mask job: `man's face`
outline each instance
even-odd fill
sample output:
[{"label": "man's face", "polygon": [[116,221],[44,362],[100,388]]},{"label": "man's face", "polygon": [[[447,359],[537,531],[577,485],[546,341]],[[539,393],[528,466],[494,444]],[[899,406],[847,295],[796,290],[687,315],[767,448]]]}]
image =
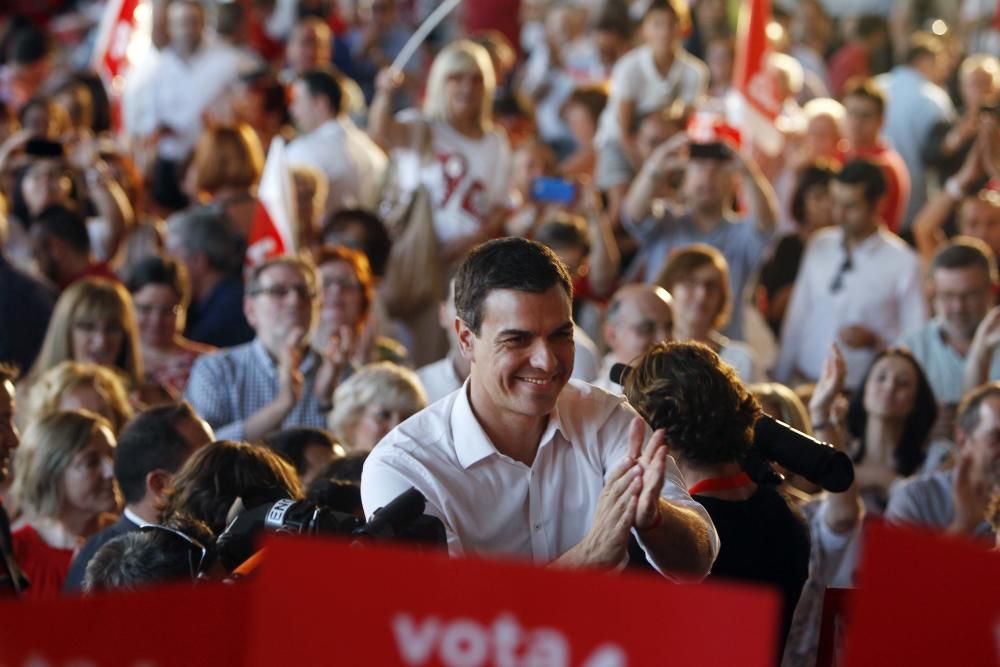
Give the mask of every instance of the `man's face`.
[{"label": "man's face", "polygon": [[883,120],[877,102],[866,97],[856,95],[847,97],[844,101],[844,105],[846,113],[846,135],[853,148],[869,147],[877,143]]},{"label": "man's face", "polygon": [[655,344],[672,339],[673,329],[673,319],[672,308],[658,291],[647,290],[624,297],[612,322],[607,325],[605,335],[614,358],[621,363],[630,363],[643,354]]},{"label": "man's face", "polygon": [[864,198],[864,184],[851,185],[834,180],[831,185],[831,193],[833,204],[833,219],[835,224],[841,225],[848,234],[854,236],[863,235],[875,229],[877,225],[874,207]]},{"label": "man's face", "polygon": [[321,26],[310,23],[297,25],[293,30],[286,48],[286,59],[289,66],[295,73],[302,73],[325,63],[329,56],[330,49],[329,34],[325,32]]},{"label": "man's face", "polygon": [[1000,397],[991,396],[984,399],[978,408],[979,418],[977,426],[969,433],[963,433],[959,430],[959,446],[964,451],[970,451],[973,458],[973,474],[980,479],[986,480],[994,484],[1000,482]]},{"label": "man's face", "polygon": [[958,214],[958,225],[960,234],[976,238],[987,244],[996,256],[1000,256],[1000,206],[988,201],[980,200],[977,196],[964,199]]},{"label": "man's face", "polygon": [[562,287],[557,285],[540,294],[503,289],[491,291],[482,304],[483,318],[478,336],[462,321],[456,323],[461,353],[471,364],[471,388],[473,405],[478,414],[487,420],[501,420],[513,417],[542,417],[551,412],[561,391],[570,377],[574,363],[573,326],[570,299]]},{"label": "man's face", "polygon": [[300,331],[302,336],[307,336],[313,323],[317,302],[316,286],[310,282],[299,268],[285,264],[275,264],[262,272],[254,289],[246,298],[244,306],[248,321],[254,328],[258,336],[268,350],[275,354],[291,345],[291,337],[296,330]]},{"label": "man's face", "polygon": [[310,132],[316,129],[325,119],[322,114],[318,97],[311,94],[303,81],[299,80],[292,85],[292,99],[289,107],[289,111],[296,126],[303,132]]},{"label": "man's face", "polygon": [[204,25],[204,16],[201,8],[190,2],[172,2],[167,13],[168,31],[171,46],[182,55],[188,56],[194,53],[200,44]]},{"label": "man's face", "polygon": [[679,32],[676,18],[671,11],[662,10],[650,12],[643,21],[641,28],[643,40],[651,47],[654,53],[659,56],[671,53],[675,47]]},{"label": "man's face", "polygon": [[6,479],[10,470],[10,464],[13,452],[19,445],[19,434],[13,418],[16,407],[14,383],[7,380],[0,383],[0,483]]},{"label": "man's face", "polygon": [[693,210],[712,210],[722,206],[729,194],[729,176],[728,163],[721,160],[702,158],[697,158],[689,160],[684,180],[684,192]]},{"label": "man's face", "polygon": [[988,274],[978,267],[963,267],[959,268],[940,268],[935,270],[932,277],[934,293],[934,309],[943,322],[947,334],[962,340],[970,340],[991,304],[991,287]]}]

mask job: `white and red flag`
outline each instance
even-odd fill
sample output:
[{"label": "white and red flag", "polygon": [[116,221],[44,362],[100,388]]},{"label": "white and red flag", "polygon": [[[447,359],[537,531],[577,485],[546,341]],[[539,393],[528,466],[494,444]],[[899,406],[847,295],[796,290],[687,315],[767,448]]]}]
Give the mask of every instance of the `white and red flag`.
[{"label": "white and red flag", "polygon": [[745,0],[741,5],[738,25],[733,87],[740,100],[736,117],[732,119],[744,137],[752,137],[753,143],[769,154],[778,155],[783,147],[783,135],[774,125],[782,109],[782,101],[778,92],[777,80],[768,70],[768,57],[771,51],[767,36],[767,27],[771,19],[771,0]]},{"label": "white and red flag", "polygon": [[298,249],[296,229],[297,212],[294,184],[286,156],[286,145],[284,139],[279,136],[272,139],[258,189],[256,207],[248,240],[245,262],[247,266],[253,266],[274,257],[296,253]]}]

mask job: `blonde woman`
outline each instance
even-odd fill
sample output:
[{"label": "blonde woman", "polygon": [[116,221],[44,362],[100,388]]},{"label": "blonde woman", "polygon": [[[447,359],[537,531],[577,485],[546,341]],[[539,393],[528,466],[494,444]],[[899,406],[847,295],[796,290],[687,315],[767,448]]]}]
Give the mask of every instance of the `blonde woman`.
[{"label": "blonde woman", "polygon": [[121,377],[113,370],[96,364],[65,361],[42,374],[32,386],[27,398],[27,406],[19,423],[24,427],[45,416],[60,411],[82,409],[98,414],[107,420],[113,433],[117,434],[134,413]]},{"label": "blonde woman", "polygon": [[138,332],[129,295],[121,284],[98,278],[88,278],[75,283],[63,292],[58,300],[39,354],[27,380],[30,385],[45,372],[64,361],[90,362],[120,372],[130,389],[140,387],[143,377]]},{"label": "blonde woman", "polygon": [[118,505],[113,482],[112,454],[115,440],[108,423],[104,418],[87,411],[61,411],[44,417],[32,424],[24,434],[15,459],[16,474],[12,494],[14,509],[22,515],[13,526],[12,543],[15,558],[31,582],[26,597],[35,599],[52,598],[58,595],[75,552],[86,539],[100,529],[103,515],[117,511]]},{"label": "blonde woman", "polygon": [[362,452],[371,450],[394,427],[426,406],[427,402],[426,395],[415,373],[408,369],[389,362],[381,362],[365,366],[338,387],[334,394],[333,407],[328,420],[328,427],[349,452]]},{"label": "blonde woman", "polygon": [[429,192],[436,236],[442,245],[441,256],[447,264],[457,260],[476,244],[500,233],[503,221],[503,207],[508,194],[511,166],[511,151],[506,135],[493,122],[492,106],[496,84],[493,66],[486,48],[467,40],[460,40],[449,45],[438,54],[431,66],[422,114],[408,109],[394,118],[391,112],[393,93],[402,82],[398,73],[390,69],[381,71],[376,80],[376,93],[370,108],[369,130],[374,140],[388,151],[393,151],[401,188],[408,191],[422,184]]}]

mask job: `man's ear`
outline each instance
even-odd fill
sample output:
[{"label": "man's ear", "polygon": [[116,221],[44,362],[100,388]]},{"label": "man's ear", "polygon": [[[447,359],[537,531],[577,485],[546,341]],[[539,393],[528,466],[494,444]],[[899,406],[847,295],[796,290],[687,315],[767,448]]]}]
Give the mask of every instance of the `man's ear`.
[{"label": "man's ear", "polygon": [[162,498],[173,477],[171,473],[161,469],[158,469],[148,472],[145,479],[146,485],[146,492],[148,496],[158,500]]},{"label": "man's ear", "polygon": [[464,321],[456,317],[454,322],[459,348],[463,358],[471,363],[473,361],[474,347],[477,336]]}]

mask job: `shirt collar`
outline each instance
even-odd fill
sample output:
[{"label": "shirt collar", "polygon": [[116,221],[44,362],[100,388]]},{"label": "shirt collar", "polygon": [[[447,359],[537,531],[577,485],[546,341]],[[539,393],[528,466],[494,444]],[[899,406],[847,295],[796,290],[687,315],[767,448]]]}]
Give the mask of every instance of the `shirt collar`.
[{"label": "shirt collar", "polygon": [[123,516],[134,524],[140,528],[149,525],[155,525],[140,517],[135,513],[127,507],[123,511]]},{"label": "shirt collar", "polygon": [[[474,414],[469,400],[470,382],[468,378],[460,389],[452,409],[450,420],[451,431],[457,457],[460,464],[466,469],[492,455],[501,456]],[[566,437],[559,414],[558,402],[549,416],[548,422],[539,442],[539,451],[554,439],[556,432],[562,433]]]}]

